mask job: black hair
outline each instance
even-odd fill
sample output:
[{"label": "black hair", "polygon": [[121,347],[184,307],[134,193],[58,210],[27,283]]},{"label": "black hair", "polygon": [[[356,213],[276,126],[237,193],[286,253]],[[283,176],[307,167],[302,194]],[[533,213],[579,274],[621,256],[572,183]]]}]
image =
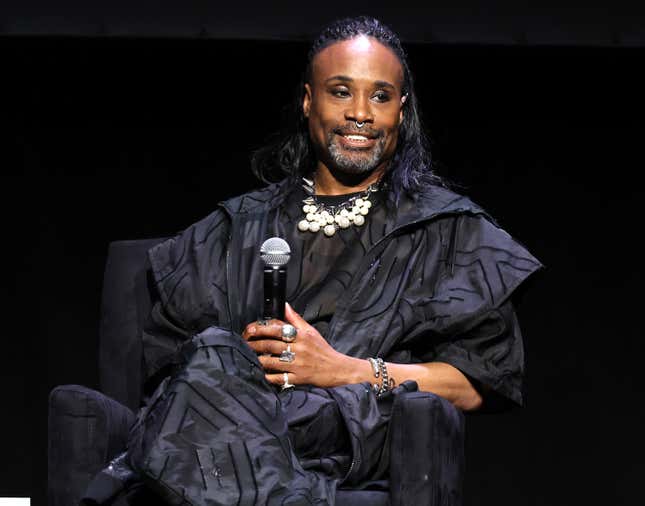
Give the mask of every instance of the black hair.
[{"label": "black hair", "polygon": [[293,101],[286,110],[283,128],[269,143],[254,152],[251,159],[252,172],[261,180],[268,183],[288,177],[295,179],[308,175],[315,169],[316,159],[302,108],[304,96],[304,84],[310,81],[314,56],[332,44],[362,35],[374,38],[394,52],[403,66],[403,95],[407,95],[404,105],[404,117],[399,129],[397,146],[389,169],[384,177],[391,191],[390,195],[396,203],[402,192],[421,193],[432,184],[446,187],[444,180],[434,173],[429,143],[422,125],[417,97],[414,88],[413,77],[408,64],[407,56],[397,35],[388,27],[375,18],[362,16],[337,20],[322,30],[313,43],[308,53],[306,66]]}]

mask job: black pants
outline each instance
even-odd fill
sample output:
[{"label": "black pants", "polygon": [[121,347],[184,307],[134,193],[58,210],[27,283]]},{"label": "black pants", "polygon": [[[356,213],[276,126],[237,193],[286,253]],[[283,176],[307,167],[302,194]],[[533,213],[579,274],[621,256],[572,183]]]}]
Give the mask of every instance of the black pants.
[{"label": "black pants", "polygon": [[386,442],[391,396],[378,401],[368,383],[332,388],[300,387],[282,392],[264,379],[264,372],[255,354],[240,337],[222,329],[210,328],[195,338],[186,350],[187,363],[180,373],[163,381],[146,407],[140,411],[128,442],[127,461],[140,476],[144,487],[134,483],[120,496],[141,499],[152,491],[169,504],[325,504],[333,504],[337,486],[342,482],[382,482],[387,476],[388,455]]},{"label": "black pants", "polygon": [[[264,380],[264,373],[254,353],[241,338],[221,329],[212,328],[197,336],[186,351],[187,363],[180,373],[166,379],[139,414],[128,439],[128,451],[121,460],[136,470],[139,478],[122,480],[108,473],[100,473],[86,495],[90,504],[109,504],[115,506],[143,506],[167,504],[241,504],[334,504],[336,497],[341,504],[389,504],[388,496],[396,505],[419,504],[454,506],[460,504],[463,461],[463,415],[443,398],[417,391],[415,382],[406,382],[377,400],[368,383],[325,389],[303,386],[283,393]],[[341,489],[352,489],[346,497]],[[389,494],[374,489],[389,489]]]}]

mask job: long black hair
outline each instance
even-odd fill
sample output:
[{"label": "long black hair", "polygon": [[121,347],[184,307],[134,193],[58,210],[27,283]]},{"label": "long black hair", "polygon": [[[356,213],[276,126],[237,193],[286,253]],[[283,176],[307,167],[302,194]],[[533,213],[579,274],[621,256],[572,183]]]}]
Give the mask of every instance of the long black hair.
[{"label": "long black hair", "polygon": [[283,128],[266,145],[253,152],[251,162],[253,173],[265,183],[274,182],[287,177],[295,179],[311,174],[315,168],[316,158],[310,139],[306,119],[303,114],[304,84],[310,82],[314,57],[321,51],[332,44],[362,35],[372,37],[393,51],[397,56],[403,68],[404,79],[402,94],[407,96],[404,106],[403,121],[399,128],[398,142],[390,167],[384,177],[391,190],[390,195],[396,203],[402,192],[421,193],[431,184],[445,186],[444,180],[434,173],[429,144],[422,125],[418,103],[406,54],[397,35],[388,27],[375,18],[361,16],[338,20],[326,27],[314,41],[308,53],[306,66],[293,101],[286,110]]}]

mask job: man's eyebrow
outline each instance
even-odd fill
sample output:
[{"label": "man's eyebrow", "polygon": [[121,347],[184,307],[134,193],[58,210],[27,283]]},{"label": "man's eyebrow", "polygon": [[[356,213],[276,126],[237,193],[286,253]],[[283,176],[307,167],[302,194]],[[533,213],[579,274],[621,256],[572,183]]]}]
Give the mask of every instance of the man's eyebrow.
[{"label": "man's eyebrow", "polygon": [[345,82],[353,82],[353,80],[351,77],[343,75],[335,75],[325,80],[325,83],[328,83],[330,81],[337,80]]},{"label": "man's eyebrow", "polygon": [[386,81],[377,80],[379,81],[375,81],[375,83],[378,87],[385,88],[390,88],[395,89],[395,86],[392,84]]},{"label": "man's eyebrow", "polygon": [[[325,80],[325,83],[336,80],[348,83],[355,81],[351,77],[344,75],[335,75]],[[395,89],[395,86],[387,81],[377,80],[374,84],[380,88],[388,88]]]}]

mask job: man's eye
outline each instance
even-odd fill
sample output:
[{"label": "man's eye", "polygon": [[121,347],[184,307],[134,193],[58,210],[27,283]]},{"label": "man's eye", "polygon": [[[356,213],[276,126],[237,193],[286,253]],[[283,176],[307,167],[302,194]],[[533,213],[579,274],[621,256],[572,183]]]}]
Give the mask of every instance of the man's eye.
[{"label": "man's eye", "polygon": [[349,92],[346,90],[341,90],[332,90],[332,95],[337,96],[335,97],[345,98],[349,96]]},{"label": "man's eye", "polygon": [[380,91],[382,92],[377,92],[374,96],[375,99],[380,102],[386,102],[390,100],[390,95],[386,92],[384,92]]}]

